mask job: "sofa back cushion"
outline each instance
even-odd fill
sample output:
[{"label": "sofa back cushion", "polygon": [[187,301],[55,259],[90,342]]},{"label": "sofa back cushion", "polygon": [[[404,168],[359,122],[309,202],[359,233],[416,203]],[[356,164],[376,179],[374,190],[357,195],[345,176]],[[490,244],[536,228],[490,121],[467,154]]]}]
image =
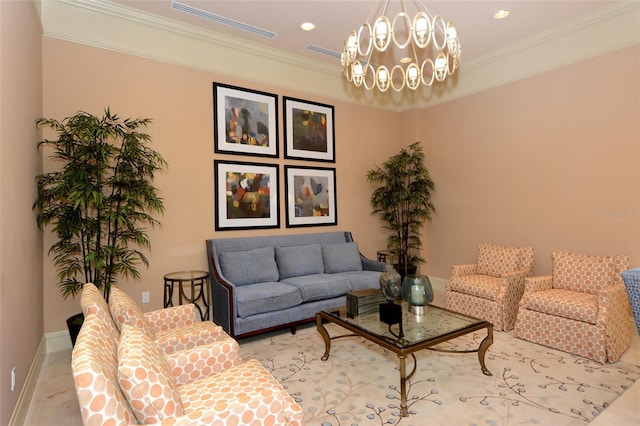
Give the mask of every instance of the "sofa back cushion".
[{"label": "sofa back cushion", "polygon": [[602,256],[583,254],[578,254],[561,251],[552,254],[553,268],[553,288],[562,289],[593,294],[614,283],[614,275],[616,268],[613,256]]},{"label": "sofa back cushion", "polygon": [[107,424],[122,425],[136,424],[136,420],[118,383],[117,369],[118,363],[117,355],[119,334],[116,329],[107,327],[106,323],[97,315],[93,313],[87,313],[72,352],[71,364],[74,383],[84,425],[103,425]]},{"label": "sofa back cushion", "polygon": [[263,282],[275,282],[279,280],[279,274],[274,255],[274,247],[265,247],[250,250],[234,252],[224,252],[219,254],[219,261],[222,274],[232,283],[239,286]]},{"label": "sofa back cushion", "polygon": [[128,324],[144,331],[149,337],[151,339],[155,340],[155,333],[151,327],[147,322],[138,304],[125,293],[116,287],[112,285],[109,300],[109,308],[116,325],[121,332],[124,324]]},{"label": "sofa back cushion", "polygon": [[338,244],[322,245],[322,252],[324,263],[324,272],[328,274],[355,271],[362,271],[363,269],[357,242],[349,242],[351,243]]},{"label": "sofa back cushion", "polygon": [[480,244],[478,250],[477,273],[481,275],[487,275],[495,277],[499,277],[503,274],[526,269],[529,273],[532,266],[533,257],[531,255],[531,265],[523,265],[524,254],[529,250],[532,251],[530,248],[501,246],[492,244]]},{"label": "sofa back cushion", "polygon": [[120,386],[138,420],[143,423],[158,423],[166,419],[178,417],[184,413],[176,384],[163,353],[153,341],[139,329],[124,323],[121,333],[120,342],[118,349],[118,378]]},{"label": "sofa back cushion", "polygon": [[286,278],[324,273],[324,266],[321,244],[309,244],[309,245],[282,247],[275,247],[276,260],[281,280]]}]

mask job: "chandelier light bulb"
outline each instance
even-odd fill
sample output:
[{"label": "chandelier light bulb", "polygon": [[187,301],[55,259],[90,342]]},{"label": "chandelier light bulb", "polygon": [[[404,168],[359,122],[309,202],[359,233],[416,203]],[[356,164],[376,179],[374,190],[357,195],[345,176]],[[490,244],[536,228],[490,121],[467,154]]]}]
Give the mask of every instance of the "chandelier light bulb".
[{"label": "chandelier light bulb", "polygon": [[[412,3],[419,10],[413,16],[407,13],[405,2],[400,1],[401,10],[394,16],[381,15],[366,21],[357,29],[351,32],[346,39],[342,60],[343,72],[347,80],[357,87],[364,86],[367,91],[375,88],[384,93],[390,88],[399,93],[405,86],[414,91],[423,86],[429,88],[435,81],[442,82],[449,76],[455,73],[460,64],[461,50],[458,32],[451,21],[447,22],[439,15],[433,15],[419,2]],[[381,0],[376,9],[370,16],[375,16],[375,12],[381,10],[388,13],[390,0]]]}]

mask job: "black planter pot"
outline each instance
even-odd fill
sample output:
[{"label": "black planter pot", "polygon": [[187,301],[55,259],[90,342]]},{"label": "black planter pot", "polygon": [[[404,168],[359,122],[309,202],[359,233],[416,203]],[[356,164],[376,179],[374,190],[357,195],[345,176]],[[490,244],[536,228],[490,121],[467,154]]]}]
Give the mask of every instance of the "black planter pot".
[{"label": "black planter pot", "polygon": [[74,346],[78,335],[84,321],[84,317],[83,313],[79,313],[70,317],[66,320],[71,340],[73,346]]}]

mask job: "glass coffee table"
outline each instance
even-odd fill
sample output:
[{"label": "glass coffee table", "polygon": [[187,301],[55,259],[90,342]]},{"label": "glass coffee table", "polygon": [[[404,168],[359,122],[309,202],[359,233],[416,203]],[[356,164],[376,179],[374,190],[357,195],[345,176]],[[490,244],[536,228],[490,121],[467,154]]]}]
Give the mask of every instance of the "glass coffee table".
[{"label": "glass coffee table", "polygon": [[[316,324],[318,332],[322,335],[325,345],[325,352],[321,359],[325,362],[329,357],[332,340],[344,337],[360,336],[396,354],[399,360],[401,406],[400,413],[403,418],[409,415],[407,404],[407,382],[416,373],[417,361],[414,353],[424,349],[454,353],[477,353],[482,372],[488,376],[492,376],[485,364],[485,354],[487,350],[493,343],[493,325],[486,321],[464,315],[442,308],[431,305],[425,307],[424,315],[418,316],[412,313],[408,312],[407,305],[403,303],[402,308],[402,319],[403,337],[399,337],[400,330],[399,324],[390,325],[380,320],[378,312],[352,317],[348,316],[345,308],[329,311],[321,311],[316,314]],[[487,335],[482,341],[477,349],[458,351],[433,348],[433,346],[481,329],[487,329]],[[352,333],[331,337],[324,326],[325,322],[336,324]],[[406,360],[409,355],[413,358],[413,369],[407,375]]]}]

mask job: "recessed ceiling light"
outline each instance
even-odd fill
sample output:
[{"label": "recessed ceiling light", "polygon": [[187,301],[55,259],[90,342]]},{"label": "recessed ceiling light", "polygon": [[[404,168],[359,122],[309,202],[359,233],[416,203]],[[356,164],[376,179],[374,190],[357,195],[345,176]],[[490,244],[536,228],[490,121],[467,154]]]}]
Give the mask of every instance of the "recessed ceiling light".
[{"label": "recessed ceiling light", "polygon": [[311,31],[315,29],[315,25],[313,23],[309,22],[304,22],[306,23],[301,24],[301,29],[303,29],[305,31]]},{"label": "recessed ceiling light", "polygon": [[501,9],[494,13],[494,19],[500,20],[505,18],[510,14],[510,10],[508,9]]}]

